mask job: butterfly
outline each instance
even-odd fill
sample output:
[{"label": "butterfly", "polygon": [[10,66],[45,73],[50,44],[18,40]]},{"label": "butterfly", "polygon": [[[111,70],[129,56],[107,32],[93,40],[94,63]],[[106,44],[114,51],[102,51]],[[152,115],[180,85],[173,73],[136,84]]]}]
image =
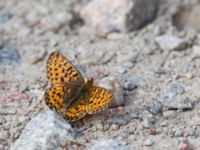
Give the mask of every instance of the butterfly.
[{"label": "butterfly", "polygon": [[47,105],[50,109],[54,110],[59,113],[69,122],[73,122],[78,120],[84,117],[88,114],[93,114],[101,111],[109,107],[113,99],[113,93],[101,87],[95,86],[93,84],[93,78],[89,79],[90,80],[85,81],[83,77],[77,68],[64,56],[56,51],[51,53],[47,61],[46,70],[47,68],[47,77],[50,83],[50,87],[46,90],[45,95],[45,101]]}]

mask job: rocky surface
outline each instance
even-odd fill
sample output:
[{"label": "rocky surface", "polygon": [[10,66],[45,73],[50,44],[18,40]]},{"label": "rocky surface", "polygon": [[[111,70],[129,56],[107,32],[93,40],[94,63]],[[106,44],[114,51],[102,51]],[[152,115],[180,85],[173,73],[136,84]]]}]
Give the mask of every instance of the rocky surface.
[{"label": "rocky surface", "polygon": [[[86,0],[51,1],[41,0],[35,1],[20,0],[22,1],[10,0],[0,2],[0,41],[0,149],[7,150],[13,148],[19,143],[25,143],[35,136],[43,141],[42,146],[55,146],[60,149],[84,150],[102,146],[110,146],[110,149],[120,149],[121,145],[126,149],[158,150],[163,149],[198,150],[200,146],[199,139],[200,127],[200,94],[199,90],[200,78],[200,37],[199,30],[196,26],[200,20],[191,18],[197,12],[199,4],[198,0],[184,1],[160,0],[159,9],[154,20],[143,26],[140,30],[119,32],[107,32],[103,39],[90,34],[88,30],[83,31],[84,26],[91,26],[86,21],[82,20],[81,15],[83,11],[91,2]],[[74,61],[74,54],[78,55],[80,63],[85,70],[87,76],[95,78],[95,84],[113,90],[115,97],[113,104],[110,108],[98,114],[90,115],[75,123],[71,124],[72,128],[64,121],[53,113],[43,116],[48,111],[44,101],[44,93],[47,88],[46,67],[46,60],[49,54],[54,50],[58,50],[64,55],[78,65],[77,61]],[[64,125],[75,133],[69,143],[62,142],[68,134]],[[41,120],[34,124],[33,122],[39,115]],[[146,11],[140,11],[139,17],[145,15]],[[37,140],[31,147],[37,146]],[[111,139],[112,145],[108,144]],[[45,142],[42,139],[45,135]]]}]

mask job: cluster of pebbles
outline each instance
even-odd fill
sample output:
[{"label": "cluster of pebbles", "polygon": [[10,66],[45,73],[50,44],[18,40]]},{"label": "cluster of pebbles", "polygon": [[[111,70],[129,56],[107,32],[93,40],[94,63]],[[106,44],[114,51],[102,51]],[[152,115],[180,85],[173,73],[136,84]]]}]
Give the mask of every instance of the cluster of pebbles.
[{"label": "cluster of pebbles", "polygon": [[[167,149],[188,150],[197,150],[200,146],[200,108],[200,94],[199,90],[200,82],[200,40],[199,27],[200,19],[197,13],[200,9],[200,3],[196,0],[189,1],[185,0],[180,1],[162,0],[94,0],[90,1],[72,0],[61,1],[33,0],[10,1],[0,1],[0,131],[0,150],[21,150],[25,149],[34,150],[38,149],[45,150],[49,149],[96,150],[130,150],[134,149],[155,150]],[[95,78],[95,84],[113,91],[114,99],[110,108],[98,114],[90,115],[75,123],[69,124],[59,115],[48,108],[44,101],[44,93],[48,86],[46,75],[46,60],[49,54],[57,49],[75,64],[74,54],[78,56],[87,76]]]}]

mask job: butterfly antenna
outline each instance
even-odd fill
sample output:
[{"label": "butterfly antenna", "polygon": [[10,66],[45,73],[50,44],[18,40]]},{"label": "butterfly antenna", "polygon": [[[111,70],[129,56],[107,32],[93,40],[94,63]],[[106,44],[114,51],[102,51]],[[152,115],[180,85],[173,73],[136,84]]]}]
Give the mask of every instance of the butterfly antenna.
[{"label": "butterfly antenna", "polygon": [[81,65],[79,60],[78,55],[75,54],[75,57],[77,61],[79,66],[80,66],[81,71],[87,79],[88,81],[89,79],[85,71]]}]

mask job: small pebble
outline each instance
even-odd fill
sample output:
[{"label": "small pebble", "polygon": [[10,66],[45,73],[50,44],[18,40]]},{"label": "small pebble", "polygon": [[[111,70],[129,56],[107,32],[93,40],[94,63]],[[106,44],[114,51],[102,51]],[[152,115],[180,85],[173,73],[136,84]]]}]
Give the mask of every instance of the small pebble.
[{"label": "small pebble", "polygon": [[0,144],[0,150],[5,150],[5,149],[3,145],[4,144]]},{"label": "small pebble", "polygon": [[190,80],[194,78],[194,74],[190,72],[189,72],[187,73],[186,74],[186,78]]},{"label": "small pebble", "polygon": [[99,123],[95,123],[97,124],[95,125],[97,130],[101,130],[102,131],[103,130],[103,126],[101,122],[97,122]]},{"label": "small pebble", "polygon": [[173,138],[174,137],[182,137],[183,135],[183,131],[182,130],[177,128],[173,128],[172,131]]},{"label": "small pebble", "polygon": [[121,126],[123,126],[127,124],[129,120],[128,119],[128,118],[123,116],[119,116],[117,117],[113,117],[108,119],[107,122],[110,124],[115,124]]},{"label": "small pebble", "polygon": [[156,41],[162,50],[168,50],[166,51],[175,50],[181,50],[185,48],[186,47],[186,43],[185,40],[178,37],[174,35],[162,35],[157,37],[156,37],[155,41]]},{"label": "small pebble", "polygon": [[132,63],[133,62],[127,61],[123,63],[122,66],[127,68],[131,68],[135,65]]},{"label": "small pebble", "polygon": [[0,24],[7,22],[11,17],[12,19],[12,14],[10,12],[4,11],[0,11]]},{"label": "small pebble", "polygon": [[192,48],[192,54],[194,58],[199,58],[200,56],[200,46],[196,45],[195,44]]},{"label": "small pebble", "polygon": [[177,113],[174,111],[165,111],[162,113],[165,118],[167,119],[171,119],[177,117]]},{"label": "small pebble", "polygon": [[190,128],[187,134],[187,136],[192,136],[197,137],[198,135],[197,131],[197,127],[195,126],[194,126]]},{"label": "small pebble", "polygon": [[163,127],[168,126],[168,121],[164,121],[162,122],[161,123],[162,128]]},{"label": "small pebble", "polygon": [[20,61],[20,56],[18,50],[13,48],[2,48],[4,49],[0,51],[0,63],[2,64],[15,65],[19,65]]},{"label": "small pebble", "polygon": [[8,131],[5,131],[1,129],[0,134],[0,140],[7,140],[8,139],[10,135]]},{"label": "small pebble", "polygon": [[173,99],[171,100],[172,99],[165,100],[164,108],[171,109],[182,110],[182,111],[186,110],[190,110],[193,109],[194,105],[193,101],[189,98],[188,97],[184,98],[180,96],[175,99]]},{"label": "small pebble", "polygon": [[169,84],[166,88],[164,92],[165,95],[169,97],[167,98],[173,98],[179,94],[183,94],[185,91],[184,87],[182,85],[178,84]]},{"label": "small pebble", "polygon": [[136,88],[140,86],[143,86],[145,83],[144,79],[141,77],[130,75],[125,75],[121,77],[121,82],[120,80],[121,84],[122,86],[123,84],[123,88],[128,91],[134,90]]},{"label": "small pebble", "polygon": [[154,143],[152,140],[148,139],[144,141],[144,146],[152,146]]},{"label": "small pebble", "polygon": [[152,113],[155,114],[161,113],[163,106],[163,104],[159,101],[156,100],[154,101],[147,106],[147,110]]},{"label": "small pebble", "polygon": [[147,128],[151,128],[153,125],[155,121],[153,118],[146,117],[144,118],[142,123],[143,127]]},{"label": "small pebble", "polygon": [[16,114],[17,110],[17,108],[12,106],[0,106],[0,112],[1,116],[3,114]]},{"label": "small pebble", "polygon": [[112,130],[118,130],[119,129],[119,125],[113,124],[110,126],[111,131]]},{"label": "small pebble", "polygon": [[153,71],[154,73],[159,75],[166,74],[168,72],[166,70],[160,67],[156,68],[153,68]]}]

